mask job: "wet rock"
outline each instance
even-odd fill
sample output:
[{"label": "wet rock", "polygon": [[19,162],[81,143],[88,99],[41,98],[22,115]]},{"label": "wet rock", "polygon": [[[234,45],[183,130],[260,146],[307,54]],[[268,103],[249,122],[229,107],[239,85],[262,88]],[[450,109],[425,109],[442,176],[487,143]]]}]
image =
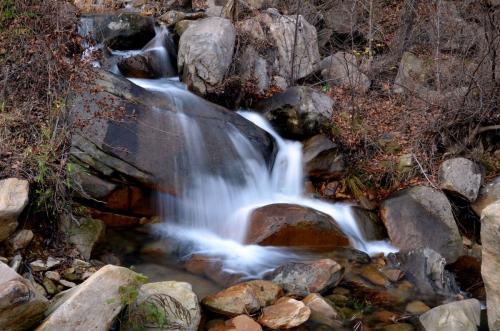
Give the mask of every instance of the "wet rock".
[{"label": "wet rock", "polygon": [[277,301],[275,305],[269,306],[264,308],[260,317],[259,318],[259,323],[271,329],[289,329],[300,325],[307,321],[311,314],[311,310],[303,302],[290,298],[284,297]]},{"label": "wet rock", "polygon": [[107,265],[99,270],[83,283],[69,291],[58,304],[57,307],[36,330],[41,331],[75,331],[100,330],[104,331],[109,330],[115,318],[123,307],[125,302],[128,298],[127,293],[132,293],[138,289],[144,279],[144,277],[126,268]]},{"label": "wet rock", "polygon": [[255,106],[259,111],[263,112],[265,116],[271,123],[281,136],[290,139],[295,139],[300,140],[309,138],[320,133],[329,122],[333,111],[333,101],[330,97],[315,90],[309,87],[301,86],[289,87],[285,92],[276,94],[272,97],[258,102]]},{"label": "wet rock", "polygon": [[10,238],[9,239],[9,245],[13,251],[16,251],[24,248],[27,247],[32,240],[34,235],[32,231],[30,230],[21,230],[17,232]]},{"label": "wet rock", "polygon": [[66,236],[69,243],[73,244],[80,253],[83,258],[87,260],[90,259],[91,254],[95,244],[104,236],[105,230],[105,224],[100,220],[89,218],[81,218],[78,222],[67,218],[62,223],[62,230]]},{"label": "wet rock", "polygon": [[182,35],[179,42],[178,61],[179,72],[182,73],[182,79],[188,86],[191,90],[200,95],[204,95],[208,93],[214,92],[216,87],[222,82],[232,60],[236,34],[235,28],[229,20],[216,17],[211,17],[194,22]]},{"label": "wet rock", "polygon": [[[100,70],[95,72],[95,79],[86,86],[89,91],[99,90],[99,93],[75,93],[74,98],[69,102],[76,121],[81,124],[75,132],[72,139],[71,156],[73,162],[80,164],[98,177],[117,184],[117,188],[104,197],[90,197],[81,203],[92,204],[92,217],[103,220],[107,225],[128,227],[150,221],[157,213],[157,190],[165,194],[167,199],[172,195],[181,195],[183,188],[190,186],[195,176],[179,176],[173,172],[161,170],[178,168],[189,169],[192,163],[186,152],[188,148],[179,114],[181,110],[186,116],[187,121],[199,126],[200,133],[206,143],[203,149],[207,166],[204,170],[206,174],[215,176],[224,173],[226,178],[238,182],[243,176],[244,169],[234,166],[235,162],[241,158],[233,144],[216,144],[212,142],[229,140],[227,132],[234,129],[248,139],[257,152],[256,157],[260,161],[270,165],[274,160],[275,148],[273,139],[264,131],[240,116],[221,107],[217,106],[191,94],[182,94],[182,109],[179,103],[174,103],[175,97],[167,98],[145,90],[133,84],[124,78]],[[100,116],[104,110],[109,116]],[[155,109],[162,109],[161,113]]]},{"label": "wet rock", "polygon": [[372,241],[376,241],[383,240],[387,238],[387,232],[382,221],[375,212],[357,206],[353,206],[352,209],[353,215],[359,227],[364,240]]},{"label": "wet rock", "polygon": [[11,260],[9,265],[13,270],[17,272],[19,269],[23,260],[23,258],[21,254],[16,254]]},{"label": "wet rock", "polygon": [[481,167],[472,161],[464,158],[455,158],[444,161],[440,166],[438,175],[441,189],[457,194],[460,196],[465,198],[469,201],[475,201],[478,195],[482,180]]},{"label": "wet rock", "polygon": [[[190,283],[171,281],[160,282],[145,284],[140,289],[136,300],[129,309],[129,318],[125,325],[124,330],[136,330],[140,328],[146,331],[154,330],[157,331],[179,329],[190,331],[197,331],[201,318],[201,312],[196,294],[192,290]],[[156,310],[164,313],[164,316],[150,314],[151,310]]]},{"label": "wet rock", "polygon": [[122,50],[126,50],[141,49],[150,40],[155,36],[154,21],[152,17],[142,16],[138,14],[123,12],[117,15],[96,15],[84,16],[83,21],[85,22],[91,36],[99,43],[103,43],[111,49]]},{"label": "wet rock", "polygon": [[431,309],[426,304],[421,301],[412,301],[406,305],[405,311],[411,314],[418,315],[420,315],[426,312]]},{"label": "wet rock", "polygon": [[317,135],[312,137],[303,143],[303,153],[304,151],[303,161],[305,164],[305,171],[309,177],[329,179],[342,177],[346,169],[345,168],[344,156],[338,150],[336,145],[327,137],[323,135]]},{"label": "wet rock", "polygon": [[367,264],[371,262],[370,256],[366,253],[353,248],[347,247],[339,247],[323,255],[326,257],[334,260],[344,267],[346,267],[352,264]]},{"label": "wet rock", "polygon": [[0,330],[18,331],[22,331],[30,329],[43,318],[44,311],[47,309],[48,303],[47,299],[38,293],[30,283],[30,282],[22,277],[4,263],[0,262]]},{"label": "wet rock", "polygon": [[500,177],[497,177],[492,181],[484,186],[480,189],[478,198],[472,203],[471,208],[475,211],[477,215],[481,216],[483,210],[489,205],[499,200],[500,200]]},{"label": "wet rock", "polygon": [[349,240],[330,216],[321,212],[310,208],[297,205],[287,204],[271,204],[254,210],[251,215],[247,232],[246,243],[273,246],[300,247],[315,250],[327,251],[337,247],[349,245]]},{"label": "wet rock", "polygon": [[470,299],[468,300],[458,301],[436,307],[430,310],[419,317],[419,319],[424,331],[438,331],[442,330],[465,331],[469,331],[476,330],[480,324],[480,304],[478,300],[474,299]]},{"label": "wet rock", "polygon": [[462,241],[452,213],[451,206],[445,195],[439,191],[425,186],[418,186],[399,191],[392,195],[381,204],[381,215],[389,236],[393,244],[402,249],[407,250],[427,247],[434,250],[446,258],[446,263],[453,263],[462,253]]},{"label": "wet rock", "polygon": [[189,13],[173,10],[167,12],[159,17],[158,18],[159,21],[163,23],[168,27],[170,27],[174,25],[183,20],[195,20],[199,19],[204,18],[207,16],[204,12],[199,12]]},{"label": "wet rock", "polygon": [[147,56],[140,54],[131,57],[125,58],[119,61],[117,65],[120,71],[123,75],[127,77],[138,78],[152,79],[161,77],[161,73],[155,71]]},{"label": "wet rock", "polygon": [[322,60],[320,66],[322,78],[333,84],[348,87],[360,93],[365,93],[369,90],[371,83],[370,79],[365,74],[361,72],[358,66],[358,59],[352,54],[344,52],[338,52]]},{"label": "wet rock", "polygon": [[326,325],[332,327],[340,325],[339,319],[340,317],[337,311],[320,295],[315,293],[311,293],[301,301],[311,310],[311,314],[308,321],[323,325]]},{"label": "wet rock", "polygon": [[411,282],[417,291],[421,294],[423,298],[436,299],[453,296],[458,294],[459,290],[451,273],[445,269],[446,260],[436,252],[431,249],[426,248],[406,252],[402,252],[394,254],[389,254],[388,259],[390,265],[396,266],[405,273],[405,278]]},{"label": "wet rock", "polygon": [[224,329],[221,330],[228,331],[262,331],[262,327],[256,322],[253,319],[246,315],[239,315],[225,322]]},{"label": "wet rock", "polygon": [[17,219],[18,217],[24,209],[28,202],[29,192],[29,185],[28,181],[15,178],[10,178],[6,179],[0,180],[0,242],[8,238],[16,229],[18,224]]},{"label": "wet rock", "polygon": [[497,273],[500,269],[500,258],[499,254],[500,240],[500,201],[490,205],[483,210],[481,218],[482,263],[481,268],[482,277],[485,285],[486,292],[488,321],[490,330],[496,330],[500,329],[500,278]]},{"label": "wet rock", "polygon": [[362,268],[361,271],[360,275],[365,279],[369,281],[373,284],[379,286],[386,287],[389,283],[387,279],[383,273],[378,270],[375,266],[371,265]]},{"label": "wet rock", "polygon": [[270,278],[273,282],[282,286],[286,293],[292,295],[300,296],[304,297],[311,293],[321,293],[326,290],[335,286],[339,283],[343,276],[344,268],[332,259],[323,259],[310,262],[293,262],[285,264],[277,268],[271,273]]},{"label": "wet rock", "polygon": [[247,313],[252,313],[263,307],[273,304],[277,299],[283,295],[283,290],[279,286],[268,281],[256,280],[235,285],[213,295],[208,296],[203,299],[202,302],[207,308],[218,313],[229,316],[234,316]]}]

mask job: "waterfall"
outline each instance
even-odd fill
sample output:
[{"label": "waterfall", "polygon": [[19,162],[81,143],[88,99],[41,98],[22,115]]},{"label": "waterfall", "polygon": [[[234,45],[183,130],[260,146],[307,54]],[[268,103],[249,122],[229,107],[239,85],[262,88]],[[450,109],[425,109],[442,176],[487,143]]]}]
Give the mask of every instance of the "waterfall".
[{"label": "waterfall", "polygon": [[[267,270],[287,261],[301,258],[287,249],[244,244],[250,215],[255,208],[276,203],[290,203],[309,207],[330,215],[350,239],[353,247],[371,254],[381,252],[390,252],[395,250],[388,242],[369,242],[364,239],[353,215],[350,204],[332,203],[306,197],[303,193],[303,164],[301,143],[283,139],[273,129],[263,116],[250,111],[239,111],[240,115],[269,133],[276,140],[277,152],[273,166],[270,170],[263,158],[248,139],[235,128],[223,134],[224,140],[206,142],[197,122],[182,112],[186,101],[203,106],[202,102],[196,103],[198,97],[187,91],[177,78],[167,77],[170,69],[174,67],[174,59],[169,55],[168,40],[171,40],[167,29],[159,29],[156,36],[141,51],[113,52],[114,56],[127,56],[155,51],[165,70],[165,77],[157,79],[129,79],[135,84],[152,91],[159,92],[178,106],[177,124],[182,128],[185,149],[182,164],[189,164],[181,169],[179,161],[176,169],[163,169],[190,177],[188,183],[184,182],[180,196],[159,195],[159,203],[163,212],[163,222],[155,227],[158,232],[172,239],[186,243],[190,253],[198,253],[215,256],[221,259],[226,269],[252,276],[260,275]],[[237,160],[233,160],[227,172],[228,166],[216,173],[208,173],[210,157],[207,153],[206,143],[230,146],[238,156]]]}]

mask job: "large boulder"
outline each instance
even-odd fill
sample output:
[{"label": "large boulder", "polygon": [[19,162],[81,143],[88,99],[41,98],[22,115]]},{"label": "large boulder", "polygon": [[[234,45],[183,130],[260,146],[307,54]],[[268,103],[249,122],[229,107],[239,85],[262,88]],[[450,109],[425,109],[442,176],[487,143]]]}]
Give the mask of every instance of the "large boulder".
[{"label": "large boulder", "polygon": [[332,218],[328,215],[308,207],[290,204],[272,204],[255,209],[251,214],[247,232],[246,243],[251,244],[257,244],[267,246],[276,246],[297,247],[320,251],[329,251],[338,247],[342,247],[349,246],[349,240]]},{"label": "large boulder", "polygon": [[358,60],[355,55],[344,52],[338,52],[322,60],[320,66],[321,74],[323,78],[334,85],[338,85],[351,88],[356,91],[362,93],[367,92],[370,87],[371,83],[370,79],[363,73],[361,71],[358,65]]},{"label": "large boulder", "polygon": [[37,292],[30,282],[22,277],[4,263],[0,262],[0,330],[19,331],[29,330],[44,317],[44,313],[48,306],[48,300]]},{"label": "large boulder", "polygon": [[111,49],[121,50],[140,49],[148,43],[155,35],[154,18],[132,13],[123,12],[116,15],[88,15],[82,17],[80,31],[84,35],[89,35],[99,43],[103,43]]},{"label": "large boulder", "polygon": [[497,177],[492,181],[484,186],[480,189],[478,197],[474,203],[473,202],[471,206],[478,216],[480,216],[485,208],[496,201],[500,200],[500,177]]},{"label": "large boulder", "polygon": [[480,302],[475,299],[470,299],[468,300],[458,301],[439,306],[432,309],[423,314],[419,317],[419,321],[424,331],[440,331],[444,330],[463,331],[472,331],[477,330],[480,323],[480,315],[481,311]]},{"label": "large boulder", "polygon": [[393,244],[402,249],[408,250],[420,248],[431,248],[446,258],[447,263],[454,263],[462,253],[462,240],[453,216],[451,206],[445,195],[441,192],[435,189],[424,186],[418,186],[402,190],[392,195],[381,204],[381,215],[389,236]]},{"label": "large boulder", "polygon": [[287,294],[304,297],[312,293],[321,293],[326,290],[336,286],[341,280],[345,269],[339,264],[333,260],[329,259],[322,259],[309,262],[290,262],[279,267],[272,272],[268,277],[275,283],[281,285]]},{"label": "large boulder", "polygon": [[[84,201],[91,201],[94,218],[101,219],[108,225],[131,225],[141,223],[143,218],[156,215],[155,203],[157,199],[155,192],[159,191],[172,195],[181,195],[185,187],[190,187],[197,171],[210,176],[223,176],[236,182],[242,178],[245,170],[238,148],[233,144],[230,133],[237,132],[249,141],[249,146],[255,149],[254,157],[257,162],[271,166],[275,153],[274,141],[270,135],[236,113],[210,103],[192,94],[174,88],[160,94],[146,90],[121,77],[102,71],[96,71],[94,80],[88,86],[89,93],[76,94],[70,102],[76,127],[70,152],[73,163],[79,164],[82,174],[74,177],[79,181],[76,187]],[[198,130],[204,141],[191,141],[191,130]],[[198,145],[200,154],[189,148],[193,143]],[[181,173],[173,169],[185,169]]]},{"label": "large boulder", "polygon": [[188,86],[192,90],[196,93],[202,95],[214,92],[218,85],[222,83],[232,61],[232,59],[236,36],[235,28],[229,20],[217,17],[210,17],[197,21],[190,25],[182,35],[179,42],[178,59],[178,63],[179,71],[182,75],[182,79]]},{"label": "large boulder", "polygon": [[16,229],[18,224],[17,219],[18,217],[24,209],[28,202],[29,194],[29,185],[28,181],[15,178],[10,178],[6,179],[0,180],[0,242],[8,238]]},{"label": "large boulder", "polygon": [[482,263],[481,270],[483,280],[485,285],[487,301],[488,319],[490,330],[500,330],[500,278],[497,271],[500,270],[500,258],[499,254],[500,242],[500,200],[495,203],[490,205],[483,210],[481,218]]},{"label": "large boulder", "polygon": [[301,86],[292,87],[281,93],[276,94],[272,97],[261,101],[256,104],[255,108],[263,113],[280,135],[286,138],[302,140],[318,134],[329,125],[333,110],[333,100],[328,96],[320,92],[309,87]]},{"label": "large boulder", "polygon": [[304,19],[301,15],[283,16],[275,9],[268,9],[256,18],[264,27],[268,38],[272,45],[276,45],[278,56],[278,74],[288,80],[295,79],[300,79],[305,77],[314,71],[316,63],[320,62],[316,29]]},{"label": "large boulder", "polygon": [[190,283],[171,281],[165,281],[163,282],[151,283],[143,285],[140,289],[136,301],[129,307],[128,316],[124,330],[137,330],[138,328],[145,331],[164,331],[176,329],[180,329],[188,331],[197,331],[201,318],[201,312],[196,294],[192,290]]},{"label": "large boulder", "polygon": [[442,189],[458,195],[472,202],[477,199],[482,180],[481,167],[472,161],[464,158],[454,158],[444,161],[440,166],[438,175],[441,190]]},{"label": "large boulder", "polygon": [[75,331],[100,330],[105,331],[109,330],[112,325],[115,318],[126,304],[133,300],[145,277],[126,268],[108,265],[99,270],[91,276],[83,283],[72,289],[52,308],[53,310],[47,318],[36,330],[39,331]]}]

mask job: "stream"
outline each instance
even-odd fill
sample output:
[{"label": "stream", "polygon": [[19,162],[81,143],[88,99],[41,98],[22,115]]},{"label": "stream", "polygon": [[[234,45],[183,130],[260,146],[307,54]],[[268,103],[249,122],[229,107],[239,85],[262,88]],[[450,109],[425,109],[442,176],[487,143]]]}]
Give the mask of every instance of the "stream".
[{"label": "stream", "polygon": [[[349,238],[352,246],[371,255],[378,253],[387,253],[397,251],[390,243],[383,241],[369,241],[365,240],[352,212],[351,205],[343,203],[332,203],[308,197],[304,192],[304,180],[301,142],[286,140],[279,136],[263,116],[251,110],[239,110],[238,114],[266,131],[274,138],[277,149],[274,164],[270,170],[264,159],[248,140],[235,128],[224,133],[224,139],[216,142],[222,146],[231,145],[239,157],[232,165],[232,173],[207,174],[211,158],[207,154],[206,142],[197,122],[182,113],[183,105],[190,100],[199,98],[187,90],[177,77],[164,77],[156,79],[127,78],[133,83],[145,89],[161,94],[174,103],[180,111],[177,116],[178,123],[182,128],[186,148],[184,155],[188,159],[188,167],[163,170],[167,172],[181,173],[191,179],[183,185],[182,195],[174,198],[169,195],[159,194],[158,201],[160,208],[161,223],[154,225],[152,230],[154,234],[169,241],[175,241],[182,249],[181,258],[186,259],[193,254],[200,254],[221,260],[225,271],[244,275],[249,278],[260,278],[268,271],[285,262],[310,258],[310,254],[282,248],[244,244],[250,215],[256,208],[270,204],[287,203],[305,206],[330,215]],[[112,51],[111,62],[117,63],[117,59],[152,52],[161,60],[162,69],[165,73],[172,72],[173,64],[167,45],[172,45],[173,41],[166,28],[158,28],[155,36],[142,50],[126,51]],[[119,68],[115,64],[110,68],[113,73],[121,75]]]}]

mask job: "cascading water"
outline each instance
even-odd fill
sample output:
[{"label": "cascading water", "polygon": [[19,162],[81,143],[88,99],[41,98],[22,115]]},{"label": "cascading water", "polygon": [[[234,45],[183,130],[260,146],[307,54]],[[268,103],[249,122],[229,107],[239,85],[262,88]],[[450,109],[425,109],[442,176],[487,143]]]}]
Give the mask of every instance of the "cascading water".
[{"label": "cascading water", "polygon": [[[242,111],[238,113],[272,135],[276,142],[277,152],[273,168],[269,169],[264,159],[254,147],[250,141],[235,128],[222,134],[223,139],[216,142],[222,146],[230,146],[239,156],[231,165],[232,173],[208,173],[210,158],[207,154],[206,142],[197,122],[182,112],[184,101],[199,98],[189,92],[174,77],[157,79],[129,79],[134,83],[146,89],[162,93],[176,104],[180,111],[177,117],[178,124],[182,127],[186,149],[184,153],[189,165],[187,169],[164,169],[167,171],[184,172],[191,180],[183,184],[181,196],[175,197],[160,195],[160,207],[165,211],[163,223],[155,227],[161,234],[184,243],[188,246],[189,253],[199,253],[218,257],[223,263],[226,269],[252,276],[256,276],[284,262],[301,257],[285,249],[243,244],[245,237],[250,214],[256,208],[273,203],[289,203],[307,206],[332,216],[341,228],[349,237],[353,246],[370,254],[378,252],[387,252],[394,251],[393,247],[385,242],[367,242],[363,237],[349,205],[338,203],[333,204],[320,200],[308,198],[303,195],[303,176],[302,145],[298,142],[288,141],[281,138],[261,115],[248,111]],[[129,56],[154,51],[161,62],[166,77],[172,66],[165,40],[170,40],[167,29],[159,29],[156,36],[143,50],[124,53],[114,52],[116,56]]]}]

